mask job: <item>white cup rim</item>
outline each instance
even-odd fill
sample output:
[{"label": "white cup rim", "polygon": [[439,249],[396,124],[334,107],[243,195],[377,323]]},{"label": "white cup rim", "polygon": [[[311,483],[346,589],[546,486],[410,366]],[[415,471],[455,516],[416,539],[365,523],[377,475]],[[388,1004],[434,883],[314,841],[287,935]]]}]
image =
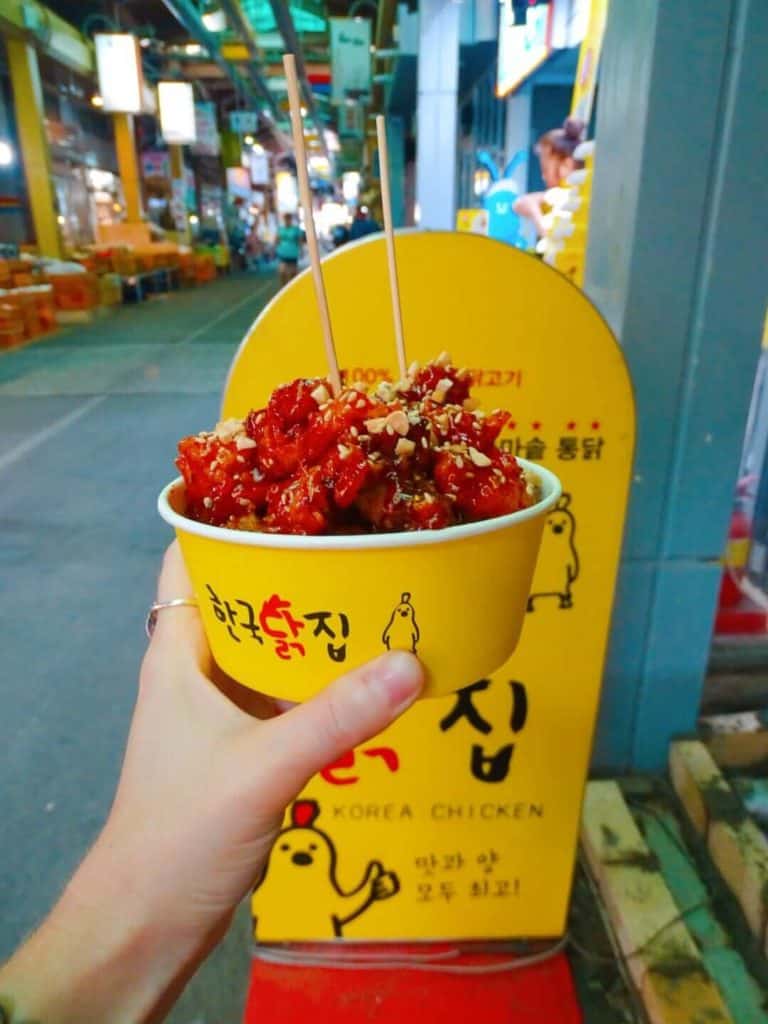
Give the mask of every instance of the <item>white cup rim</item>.
[{"label": "white cup rim", "polygon": [[241,531],[200,523],[176,512],[170,504],[170,494],[184,482],[180,476],[174,479],[160,492],[157,505],[161,517],[176,530],[211,540],[248,547],[315,551],[320,550],[373,550],[427,546],[463,540],[502,530],[547,513],[556,504],[562,493],[561,483],[554,473],[539,464],[522,459],[517,459],[525,472],[537,476],[543,495],[536,504],[505,516],[432,530],[356,535],[326,535],[312,536]]}]

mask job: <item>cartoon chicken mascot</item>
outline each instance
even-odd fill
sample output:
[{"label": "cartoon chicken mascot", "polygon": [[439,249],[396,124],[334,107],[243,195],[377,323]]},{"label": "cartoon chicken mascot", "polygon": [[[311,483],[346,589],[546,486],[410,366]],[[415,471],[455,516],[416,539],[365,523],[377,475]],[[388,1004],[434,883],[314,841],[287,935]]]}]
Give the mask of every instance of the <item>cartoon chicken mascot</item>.
[{"label": "cartoon chicken mascot", "polygon": [[573,607],[572,587],[580,573],[580,562],[575,542],[576,522],[571,507],[571,495],[565,491],[547,518],[542,549],[533,582],[533,589],[528,601],[528,612],[534,612],[537,601],[542,598],[556,598],[560,609],[569,609]]},{"label": "cartoon chicken mascot", "polygon": [[402,649],[417,654],[417,645],[420,638],[420,632],[416,621],[414,608],[411,602],[411,595],[408,591],[401,595],[401,600],[393,611],[381,638],[387,650]]},{"label": "cartoon chicken mascot", "polygon": [[396,873],[385,871],[380,861],[369,861],[361,882],[349,891],[342,890],[337,878],[337,852],[330,836],[313,825],[321,810],[315,800],[297,800],[291,809],[291,825],[283,829],[277,837],[263,875],[254,890],[252,905],[255,937],[276,941],[303,939],[328,939],[342,936],[344,926],[361,915],[372,903],[394,897],[401,887]]}]

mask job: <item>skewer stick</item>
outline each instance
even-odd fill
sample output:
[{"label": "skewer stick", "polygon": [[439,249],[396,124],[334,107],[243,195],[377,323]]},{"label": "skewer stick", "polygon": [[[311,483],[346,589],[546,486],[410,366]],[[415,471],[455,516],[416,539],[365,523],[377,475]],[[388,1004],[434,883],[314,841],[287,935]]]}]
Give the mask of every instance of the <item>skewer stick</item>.
[{"label": "skewer stick", "polygon": [[325,291],[314,221],[311,193],[309,183],[301,110],[299,88],[294,55],[286,53],[282,59],[286,77],[292,128],[292,133],[298,176],[300,200],[304,215],[305,229],[315,292],[319,312],[330,381],[333,393],[338,394],[341,389],[341,382],[337,358],[334,344],[327,298]]},{"label": "skewer stick", "polygon": [[394,230],[392,220],[389,164],[385,116],[377,115],[376,120],[381,188],[390,285],[399,373],[402,380],[407,377],[407,364],[405,348],[394,237]]}]

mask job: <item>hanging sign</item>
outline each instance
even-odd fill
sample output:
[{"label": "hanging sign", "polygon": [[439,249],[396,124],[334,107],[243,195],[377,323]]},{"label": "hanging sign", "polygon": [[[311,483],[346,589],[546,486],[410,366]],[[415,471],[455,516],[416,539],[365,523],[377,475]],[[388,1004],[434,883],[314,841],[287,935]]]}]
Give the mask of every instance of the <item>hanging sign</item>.
[{"label": "hanging sign", "polygon": [[255,133],[258,129],[259,117],[258,112],[246,110],[236,110],[229,113],[229,122],[231,131],[238,134]]},{"label": "hanging sign", "polygon": [[[427,362],[445,348],[472,373],[483,409],[508,408],[513,414],[500,442],[507,451],[543,463],[562,479],[564,494],[548,518],[520,645],[509,662],[486,678],[470,679],[458,694],[418,702],[390,729],[323,768],[289,810],[252,903],[257,941],[461,939],[547,937],[563,934],[574,865],[580,809],[597,709],[633,454],[634,412],[630,381],[620,348],[592,303],[558,273],[526,253],[471,233],[411,232],[398,235],[398,266],[408,358]],[[229,375],[221,415],[241,417],[265,401],[278,382],[327,373],[311,278],[305,273],[269,305],[246,337]],[[349,376],[369,383],[397,373],[383,239],[375,238],[336,252],[322,264],[340,363]],[[276,601],[313,641],[340,649],[357,626],[330,613],[322,622],[302,619],[287,577]],[[408,645],[428,593],[393,594],[393,608],[408,605],[397,645]],[[444,639],[447,647],[475,644],[458,605],[454,630]],[[487,591],[467,593],[467,602],[493,601],[492,580]],[[237,594],[219,594],[236,608]],[[498,573],[515,573],[512,564],[498,566]],[[516,282],[511,306],[509,281]]]},{"label": "hanging sign", "polygon": [[331,40],[332,92],[332,102],[341,103],[348,97],[368,96],[371,85],[371,23],[368,19],[356,18],[330,18]]},{"label": "hanging sign", "polygon": [[99,90],[103,103],[104,112],[138,113],[142,112],[144,85],[138,39],[134,35],[123,33],[114,33],[104,34],[98,33],[94,35]]},{"label": "hanging sign", "polygon": [[158,99],[160,111],[160,120],[162,137],[169,144],[183,145],[196,142],[196,123],[193,87],[190,83],[178,81],[158,82]]},{"label": "hanging sign", "polygon": [[251,150],[250,157],[250,173],[251,181],[254,186],[261,185],[268,185],[270,182],[270,175],[269,154],[261,147],[255,147]]}]

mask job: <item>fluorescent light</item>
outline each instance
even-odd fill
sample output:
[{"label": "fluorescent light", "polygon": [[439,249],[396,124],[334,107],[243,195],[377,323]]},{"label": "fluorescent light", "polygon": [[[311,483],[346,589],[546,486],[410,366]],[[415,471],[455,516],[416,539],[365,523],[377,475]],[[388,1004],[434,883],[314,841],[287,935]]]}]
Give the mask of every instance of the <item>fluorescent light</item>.
[{"label": "fluorescent light", "polygon": [[227,25],[226,17],[222,9],[215,10],[202,15],[202,21],[204,26],[209,32],[216,33],[222,32],[226,29]]},{"label": "fluorescent light", "polygon": [[15,157],[14,148],[10,143],[4,140],[0,140],[0,166],[6,167],[13,164]]}]

